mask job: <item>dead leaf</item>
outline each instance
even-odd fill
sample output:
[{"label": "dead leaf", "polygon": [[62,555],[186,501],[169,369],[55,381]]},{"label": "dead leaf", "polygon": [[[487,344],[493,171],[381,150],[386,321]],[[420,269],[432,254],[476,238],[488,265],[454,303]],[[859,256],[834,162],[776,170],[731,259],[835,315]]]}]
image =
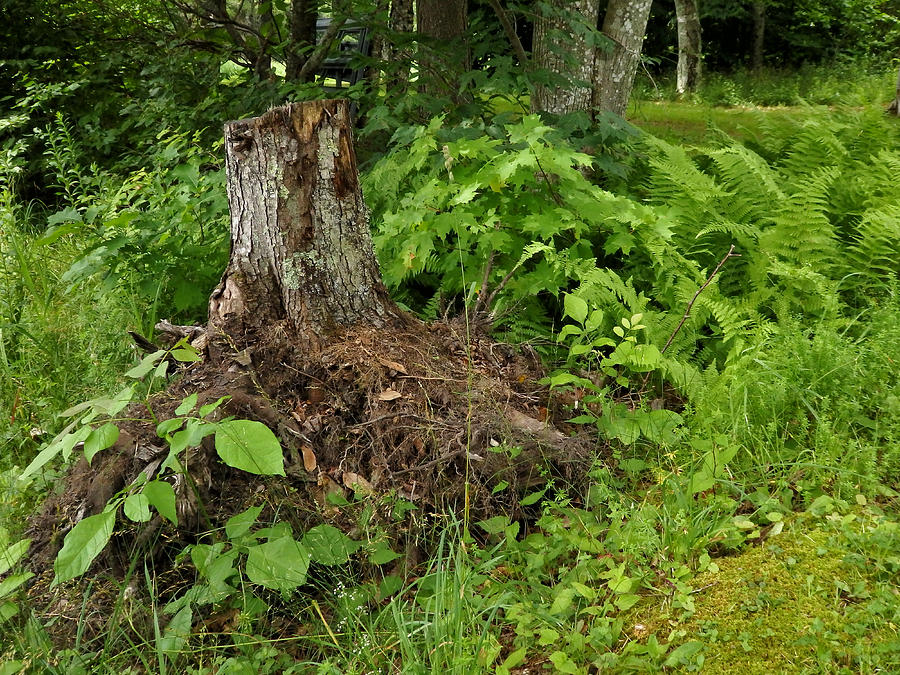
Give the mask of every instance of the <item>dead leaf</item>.
[{"label": "dead leaf", "polygon": [[402,397],[402,394],[392,388],[387,388],[379,394],[379,400],[384,401],[392,401]]},{"label": "dead leaf", "polygon": [[252,364],[252,359],[249,351],[245,349],[234,357],[234,359],[238,364],[242,366],[248,367]]},{"label": "dead leaf", "polygon": [[528,416],[517,410],[511,408],[506,411],[506,417],[512,426],[533,435],[538,435],[558,440],[564,438],[563,434],[553,427],[538,420]]},{"label": "dead leaf", "polygon": [[374,489],[371,483],[361,475],[351,472],[343,472],[342,481],[345,487],[359,493],[370,494],[374,492]]},{"label": "dead leaf", "polygon": [[387,368],[398,372],[406,376],[408,373],[405,367],[400,363],[379,357],[378,360],[381,365]]},{"label": "dead leaf", "polygon": [[301,450],[303,459],[304,467],[307,472],[313,472],[317,467],[317,459],[311,447],[305,445],[301,445]]}]

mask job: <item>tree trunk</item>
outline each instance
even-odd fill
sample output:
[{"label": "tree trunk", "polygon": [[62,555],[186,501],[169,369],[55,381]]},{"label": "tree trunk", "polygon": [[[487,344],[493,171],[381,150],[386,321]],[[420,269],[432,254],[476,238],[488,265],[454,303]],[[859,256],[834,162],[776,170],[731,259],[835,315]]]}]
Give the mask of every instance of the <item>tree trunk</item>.
[{"label": "tree trunk", "polygon": [[405,94],[409,80],[412,55],[409,42],[415,28],[414,21],[413,0],[390,0],[389,25],[390,31],[389,38],[385,40],[382,57],[388,70],[387,83],[387,97],[394,99]]},{"label": "tree trunk", "polygon": [[900,71],[898,71],[898,77],[896,85],[896,89],[895,98],[892,102],[887,109],[888,113],[898,116],[900,116]]},{"label": "tree trunk", "polygon": [[417,18],[419,35],[426,38],[419,50],[419,76],[423,79],[424,91],[432,95],[450,94],[455,97],[458,92],[459,77],[470,68],[471,62],[468,46],[467,0],[417,0]]},{"label": "tree trunk", "polygon": [[677,20],[678,54],[676,85],[676,92],[681,95],[695,91],[699,84],[701,72],[701,27],[697,0],[675,0]]},{"label": "tree trunk", "polygon": [[359,186],[348,103],[334,100],[297,103],[274,109],[258,117],[225,124],[227,188],[231,214],[232,254],[220,284],[210,297],[210,335],[222,333],[240,349],[281,325],[311,350],[319,348],[332,330],[358,324],[381,326],[398,313],[383,286],[371,242],[367,212]]},{"label": "tree trunk", "polygon": [[535,23],[533,56],[535,68],[546,72],[554,83],[550,86],[538,85],[534,90],[531,107],[533,111],[563,114],[579,110],[589,111],[592,103],[592,87],[594,48],[589,36],[597,28],[599,0],[553,0],[549,10],[539,14]]},{"label": "tree trunk", "polygon": [[640,59],[642,45],[652,0],[610,0],[601,32],[613,42],[612,48],[607,51],[598,49],[594,67],[593,106],[620,116],[625,114],[634,79]]},{"label": "tree trunk", "polygon": [[751,66],[755,70],[762,69],[764,58],[764,45],[766,21],[765,4],[760,1],[754,1],[751,5],[751,9],[753,21],[753,46]]},{"label": "tree trunk", "polygon": [[289,22],[289,42],[285,50],[285,76],[288,81],[295,82],[299,80],[301,72],[310,54],[310,49],[316,45],[316,24],[318,13],[318,3],[314,0],[292,0],[290,7]]}]

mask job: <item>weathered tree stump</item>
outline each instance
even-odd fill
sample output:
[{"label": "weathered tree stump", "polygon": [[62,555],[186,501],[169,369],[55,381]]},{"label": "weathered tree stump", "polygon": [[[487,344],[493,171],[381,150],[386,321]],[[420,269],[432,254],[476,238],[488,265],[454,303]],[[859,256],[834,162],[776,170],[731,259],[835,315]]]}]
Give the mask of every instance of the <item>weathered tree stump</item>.
[{"label": "weathered tree stump", "polygon": [[219,285],[211,296],[209,311],[211,334],[223,333],[242,347],[278,322],[286,322],[294,336],[314,349],[321,346],[327,334],[335,328],[363,324],[379,327],[399,314],[382,284],[370,237],[368,214],[359,185],[348,102],[333,100],[296,103],[276,108],[259,117],[225,124],[228,197],[231,213],[232,248],[230,261]]}]

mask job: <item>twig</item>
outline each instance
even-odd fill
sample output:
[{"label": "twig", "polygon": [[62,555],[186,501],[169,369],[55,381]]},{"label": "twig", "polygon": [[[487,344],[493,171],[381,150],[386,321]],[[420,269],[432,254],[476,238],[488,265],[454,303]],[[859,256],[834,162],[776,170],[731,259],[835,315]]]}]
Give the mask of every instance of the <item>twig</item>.
[{"label": "twig", "polygon": [[489,0],[490,5],[492,6],[501,24],[519,61],[521,67],[527,71],[529,62],[528,56],[509,18],[509,15],[498,0]]},{"label": "twig", "polygon": [[740,254],[733,253],[735,247],[732,243],[728,252],[720,261],[704,283],[696,292],[688,304],[684,314],[679,323],[673,331],[661,351],[661,355],[666,352],[690,315],[690,312],[694,303],[702,292],[709,286],[713,279],[729,258],[736,257],[740,257]]}]

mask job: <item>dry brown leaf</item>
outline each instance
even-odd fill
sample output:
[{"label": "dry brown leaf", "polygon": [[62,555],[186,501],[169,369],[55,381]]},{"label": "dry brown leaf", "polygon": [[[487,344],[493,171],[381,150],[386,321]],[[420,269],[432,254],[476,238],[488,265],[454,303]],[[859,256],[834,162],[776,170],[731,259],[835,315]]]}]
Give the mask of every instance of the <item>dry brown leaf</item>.
[{"label": "dry brown leaf", "polygon": [[361,475],[351,472],[344,472],[342,478],[344,486],[357,492],[364,493],[371,493],[375,491],[371,483]]},{"label": "dry brown leaf", "polygon": [[305,445],[301,445],[301,450],[303,459],[304,467],[307,472],[313,472],[317,467],[317,459],[311,447]]},{"label": "dry brown leaf", "polygon": [[402,397],[402,394],[392,388],[387,388],[379,394],[379,400],[384,401],[392,401]]},{"label": "dry brown leaf", "polygon": [[398,372],[406,376],[408,373],[405,367],[400,363],[379,357],[378,360],[381,365],[387,368]]}]

